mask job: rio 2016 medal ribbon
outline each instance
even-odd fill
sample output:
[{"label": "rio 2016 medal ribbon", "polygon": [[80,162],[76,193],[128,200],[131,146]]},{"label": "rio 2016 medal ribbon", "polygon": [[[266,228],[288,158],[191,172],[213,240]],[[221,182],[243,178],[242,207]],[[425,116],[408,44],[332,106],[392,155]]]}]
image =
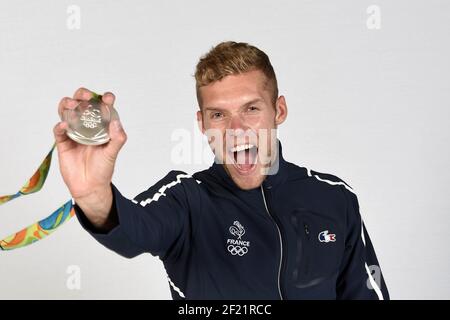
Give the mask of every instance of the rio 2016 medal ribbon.
[{"label": "rio 2016 medal ribbon", "polygon": [[[10,250],[15,249],[29,245],[47,236],[56,230],[61,225],[75,215],[72,198],[56,210],[49,216],[1,240],[0,241],[0,250]],[[0,205],[24,195],[28,195],[39,191],[43,186],[49,171],[52,158],[52,154],[56,144],[54,144],[50,151],[33,175],[17,193],[9,195],[0,196]]]},{"label": "rio 2016 medal ribbon", "polygon": [[[90,145],[100,145],[109,141],[108,127],[111,119],[118,118],[118,115],[114,108],[102,103],[100,95],[94,94],[94,97],[88,101],[82,102],[72,112],[65,111],[64,117],[69,123],[69,128],[66,133],[70,138],[79,143]],[[0,240],[0,250],[11,250],[24,247],[44,238],[52,233],[65,222],[75,215],[74,206],[74,200],[70,199],[47,217],[5,238]],[[33,175],[17,193],[9,195],[0,196],[0,205],[22,196],[31,194],[37,192],[42,188],[47,177],[50,168],[53,152],[56,146],[55,142],[50,151]]]}]

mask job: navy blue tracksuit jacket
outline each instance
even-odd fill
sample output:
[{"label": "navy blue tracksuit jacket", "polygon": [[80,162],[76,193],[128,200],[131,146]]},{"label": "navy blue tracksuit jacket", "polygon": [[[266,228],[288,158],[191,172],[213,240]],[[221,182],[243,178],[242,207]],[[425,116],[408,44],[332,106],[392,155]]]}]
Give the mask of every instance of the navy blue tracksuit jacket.
[{"label": "navy blue tracksuit jacket", "polygon": [[106,233],[100,232],[91,225],[79,206],[75,203],[76,214],[83,227],[98,241],[106,247],[127,258],[131,258],[143,253],[150,253],[163,261],[166,270],[173,299],[390,299],[372,244],[360,215],[357,197],[349,185],[335,176],[317,172],[287,162],[283,157],[279,142],[279,169],[276,175],[268,175],[260,187],[250,190],[243,190],[237,187],[221,165],[215,163],[209,168],[191,175],[178,171],[171,171],[164,178],[131,200],[123,196],[112,182],[113,199],[112,213],[118,220],[118,226]]}]

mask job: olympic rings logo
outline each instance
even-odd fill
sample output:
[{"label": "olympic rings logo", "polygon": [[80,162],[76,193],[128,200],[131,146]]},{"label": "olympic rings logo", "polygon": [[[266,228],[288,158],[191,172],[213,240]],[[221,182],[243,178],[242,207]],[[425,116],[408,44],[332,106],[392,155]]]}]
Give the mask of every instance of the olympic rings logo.
[{"label": "olympic rings logo", "polygon": [[232,245],[228,245],[227,250],[233,255],[237,255],[241,256],[245,255],[248,251],[248,249],[247,247],[243,247],[236,245],[237,246]]}]

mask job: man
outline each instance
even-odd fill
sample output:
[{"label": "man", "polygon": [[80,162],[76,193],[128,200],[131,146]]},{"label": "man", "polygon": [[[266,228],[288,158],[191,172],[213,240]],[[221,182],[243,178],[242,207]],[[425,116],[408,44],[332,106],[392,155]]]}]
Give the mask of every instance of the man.
[{"label": "man", "polygon": [[[388,299],[389,295],[371,243],[360,216],[357,198],[350,186],[333,175],[320,173],[289,163],[283,158],[280,141],[276,140],[276,129],[287,118],[287,106],[284,96],[278,96],[276,76],[267,55],[256,47],[243,43],[225,42],[218,45],[200,59],[195,72],[197,96],[200,109],[197,113],[198,126],[207,137],[216,159],[209,169],[190,175],[180,171],[171,171],[164,178],[131,200],[125,198],[111,181],[117,154],[128,138],[119,122],[114,120],[110,125],[110,141],[105,145],[95,147],[80,145],[68,139],[64,132],[67,127],[65,122],[58,123],[54,130],[58,148],[61,173],[75,201],[76,214],[83,227],[101,244],[127,258],[131,258],[145,252],[159,257],[167,270],[172,297],[178,299]],[[93,93],[84,88],[77,90],[73,98],[64,98],[59,105],[59,112],[91,97]],[[105,92],[102,99],[109,104],[114,104],[114,94]]]}]

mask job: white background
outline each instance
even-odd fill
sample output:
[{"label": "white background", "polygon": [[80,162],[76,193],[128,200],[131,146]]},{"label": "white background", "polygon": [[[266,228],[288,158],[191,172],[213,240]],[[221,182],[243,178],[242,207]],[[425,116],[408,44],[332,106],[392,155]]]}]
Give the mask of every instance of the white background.
[{"label": "white background", "polygon": [[[299,165],[334,174],[344,179],[357,191],[363,215],[393,299],[450,299],[449,255],[450,105],[450,3],[445,1],[241,1],[8,1],[0,0],[0,136],[1,154],[0,195],[15,193],[36,169],[53,143],[53,127],[59,120],[57,113],[58,101],[83,86],[99,92],[112,91],[117,95],[117,107],[129,139],[119,157],[113,181],[129,199],[146,189],[173,168],[192,173],[209,166],[210,162],[186,164],[174,164],[170,155],[175,143],[170,136],[178,129],[187,129],[194,138],[196,104],[193,75],[198,58],[219,42],[226,40],[245,41],[257,46],[269,55],[278,77],[280,93],[287,98],[289,116],[279,133],[286,159]],[[170,299],[163,263],[149,254],[127,260],[102,247],[83,230],[75,218],[47,239],[23,249],[0,253],[0,298],[113,299],[117,298]],[[56,155],[47,182],[40,193],[21,198],[0,207],[0,238],[48,215],[71,197],[61,178]],[[381,11],[381,29],[373,30],[366,26],[369,5],[377,5]],[[81,273],[81,289],[71,291],[67,285],[69,265],[79,266]],[[69,30],[67,7],[77,5],[81,11],[81,29]]]}]

